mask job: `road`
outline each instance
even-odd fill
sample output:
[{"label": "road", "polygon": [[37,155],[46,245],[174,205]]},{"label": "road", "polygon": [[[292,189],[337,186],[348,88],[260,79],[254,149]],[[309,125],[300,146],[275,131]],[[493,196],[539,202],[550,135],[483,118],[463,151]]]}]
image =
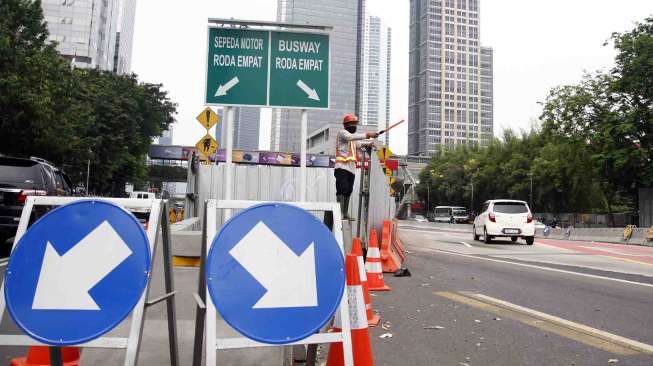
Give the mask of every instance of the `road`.
[{"label": "road", "polygon": [[[621,245],[550,240],[537,240],[532,247],[523,242],[497,241],[488,245],[472,240],[471,233],[446,232],[420,228],[402,227],[400,235],[409,254],[406,263],[413,277],[384,276],[394,291],[373,294],[373,307],[380,312],[385,327],[372,328],[371,335],[377,365],[608,365],[653,365],[653,248]],[[384,333],[391,333],[392,337],[380,338]]]}]

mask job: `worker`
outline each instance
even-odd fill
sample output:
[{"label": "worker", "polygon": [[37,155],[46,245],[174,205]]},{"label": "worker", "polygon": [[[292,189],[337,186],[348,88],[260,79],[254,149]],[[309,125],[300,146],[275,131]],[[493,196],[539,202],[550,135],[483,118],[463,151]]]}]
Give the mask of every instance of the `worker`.
[{"label": "worker", "polygon": [[343,121],[344,128],[337,133],[336,140],[336,158],[334,174],[336,179],[336,196],[340,206],[342,215],[344,219],[350,219],[348,213],[350,196],[353,190],[355,175],[356,163],[358,159],[359,150],[364,147],[373,145],[373,141],[359,141],[361,140],[377,138],[379,134],[376,132],[356,133],[358,118],[355,114],[345,114]]}]

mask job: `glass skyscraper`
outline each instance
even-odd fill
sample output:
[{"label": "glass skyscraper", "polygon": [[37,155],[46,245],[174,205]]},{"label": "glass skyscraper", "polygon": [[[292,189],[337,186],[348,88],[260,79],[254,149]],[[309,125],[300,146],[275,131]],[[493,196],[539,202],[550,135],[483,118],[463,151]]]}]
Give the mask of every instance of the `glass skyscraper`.
[{"label": "glass skyscraper", "polygon": [[[385,128],[389,122],[390,108],[391,45],[391,29],[385,26],[380,18],[376,16],[367,16],[365,24],[363,42],[363,51],[360,116],[361,124],[377,126],[379,130]],[[385,134],[382,138],[387,145],[389,139],[389,135]]]},{"label": "glass skyscraper", "polygon": [[[330,87],[330,110],[312,110],[308,112],[308,134],[326,124],[336,122],[341,123],[345,113],[358,113],[361,78],[361,58],[364,5],[364,0],[325,0],[321,1],[307,0],[278,0],[277,15],[277,21],[298,24],[309,24],[333,26],[330,41],[331,54],[330,73],[331,80]],[[271,149],[279,151],[300,151],[300,112],[296,110],[286,110],[275,109],[272,114],[271,135]]]},{"label": "glass skyscraper", "polygon": [[491,48],[481,47],[479,33],[479,0],[410,0],[409,79],[408,150],[408,155],[431,155],[445,147],[452,147],[459,144],[487,146],[493,135],[493,56]]},{"label": "glass skyscraper", "polygon": [[[120,73],[129,71],[129,65],[131,57],[131,41],[132,37],[135,7],[135,0],[123,0],[123,22],[119,20],[120,16],[121,2],[117,0],[42,0],[42,7],[50,35],[49,40],[58,42],[58,51],[71,59],[72,64],[76,67],[97,67],[104,70],[115,70]],[[119,25],[122,29],[122,36],[118,36]],[[120,40],[118,48],[117,46],[117,36]]]}]

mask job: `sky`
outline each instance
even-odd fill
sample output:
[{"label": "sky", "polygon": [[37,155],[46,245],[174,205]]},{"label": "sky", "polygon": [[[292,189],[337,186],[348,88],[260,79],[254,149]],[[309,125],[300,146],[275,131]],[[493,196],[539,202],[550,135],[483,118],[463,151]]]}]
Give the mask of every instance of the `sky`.
[{"label": "sky", "polygon": [[[613,65],[615,52],[611,46],[602,46],[614,31],[623,32],[633,28],[635,22],[653,15],[653,0],[625,0],[618,2],[611,0],[480,0],[480,29],[481,45],[494,48],[494,119],[495,135],[500,136],[504,129],[529,130],[541,111],[541,105],[551,87],[579,82],[584,73],[610,69]],[[162,83],[172,99],[179,104],[174,129],[173,144],[194,145],[205,133],[203,127],[194,119],[204,107],[203,100],[207,45],[207,18],[226,18],[275,21],[277,0],[206,1],[197,0],[181,2],[170,0],[138,0],[135,24],[132,69],[143,82]],[[408,104],[408,44],[409,0],[366,0],[368,14],[379,16],[393,31],[391,97],[391,121],[407,118]],[[407,130],[406,123],[392,130],[390,145],[392,152],[406,154]],[[263,111],[259,147],[266,150],[269,146],[270,109]]]}]

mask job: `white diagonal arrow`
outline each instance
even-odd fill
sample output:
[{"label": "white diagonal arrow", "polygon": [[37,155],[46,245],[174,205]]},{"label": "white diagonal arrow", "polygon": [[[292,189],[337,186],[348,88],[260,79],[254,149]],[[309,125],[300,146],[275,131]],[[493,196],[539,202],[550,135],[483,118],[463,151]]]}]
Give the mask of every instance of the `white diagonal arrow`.
[{"label": "white diagonal arrow", "polygon": [[48,240],[33,302],[32,309],[43,310],[47,309],[68,310],[101,310],[88,292],[92,288],[133,253],[109,223],[104,221],[63,255],[59,255]]},{"label": "white diagonal arrow", "polygon": [[311,88],[301,80],[298,80],[297,84],[296,85],[304,91],[307,95],[309,99],[312,99],[318,101],[320,100],[319,96],[316,91],[316,90]]},{"label": "white diagonal arrow", "polygon": [[302,307],[313,307],[318,305],[315,269],[314,243],[310,244],[300,256],[296,255],[283,241],[261,221],[255,227],[242,238],[229,252],[267,291],[252,308],[279,308]]},{"label": "white diagonal arrow", "polygon": [[226,95],[229,90],[239,83],[239,80],[237,76],[235,76],[225,84],[223,85],[219,85],[219,86],[214,96],[217,97]]}]

